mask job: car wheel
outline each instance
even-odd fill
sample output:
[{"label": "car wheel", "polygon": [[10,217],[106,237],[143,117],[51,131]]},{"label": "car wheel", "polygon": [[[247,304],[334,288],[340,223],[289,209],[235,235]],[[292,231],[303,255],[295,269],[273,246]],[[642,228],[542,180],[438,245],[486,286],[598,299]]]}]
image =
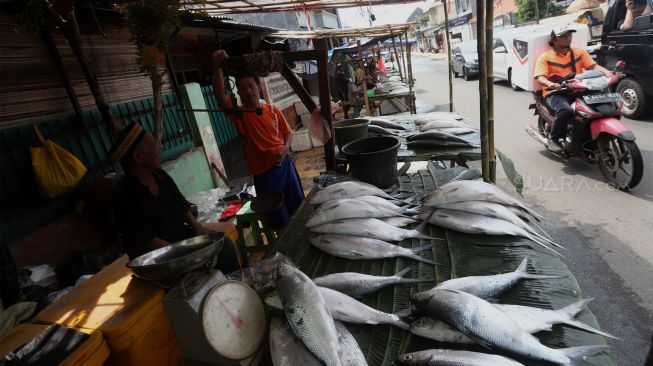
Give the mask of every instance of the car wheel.
[{"label": "car wheel", "polygon": [[459,75],[459,73],[455,71],[455,70],[452,65],[452,71],[454,78],[457,78]]},{"label": "car wheel", "polygon": [[463,68],[463,73],[462,73],[464,80],[468,81],[469,80],[471,79],[470,75],[468,73],[466,68]]},{"label": "car wheel", "polygon": [[515,84],[512,78],[512,71],[510,68],[508,71],[508,81],[511,87],[514,91],[518,91],[522,90],[520,87]]},{"label": "car wheel", "polygon": [[623,111],[623,115],[628,118],[635,119],[641,118],[645,113],[649,98],[644,92],[642,87],[636,80],[629,78],[620,81],[617,86],[616,91],[621,94],[624,102]]}]

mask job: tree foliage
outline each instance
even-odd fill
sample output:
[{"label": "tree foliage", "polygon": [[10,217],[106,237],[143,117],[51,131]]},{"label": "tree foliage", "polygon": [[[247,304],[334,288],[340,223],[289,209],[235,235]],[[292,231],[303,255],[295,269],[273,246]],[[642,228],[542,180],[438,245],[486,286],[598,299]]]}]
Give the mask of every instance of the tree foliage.
[{"label": "tree foliage", "polygon": [[[535,0],[516,0],[516,4],[518,9],[517,13],[518,21],[521,22],[525,22],[535,20]],[[550,2],[545,0],[538,0],[539,14],[540,19],[558,15],[564,11],[561,8],[556,6]]]}]

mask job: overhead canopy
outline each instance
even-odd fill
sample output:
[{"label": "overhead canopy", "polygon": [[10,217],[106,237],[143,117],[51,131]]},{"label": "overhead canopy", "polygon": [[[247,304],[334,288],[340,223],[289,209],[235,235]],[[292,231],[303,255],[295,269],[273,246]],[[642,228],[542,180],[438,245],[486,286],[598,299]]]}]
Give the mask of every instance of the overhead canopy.
[{"label": "overhead canopy", "polygon": [[401,35],[417,23],[402,23],[400,24],[392,24],[361,28],[322,29],[311,31],[280,31],[271,33],[266,36],[270,37],[288,39],[307,39],[330,38],[339,38],[348,37],[352,38],[373,37],[381,37],[385,36],[392,37]]},{"label": "overhead canopy", "polygon": [[420,0],[368,0],[364,2],[357,0],[306,0],[302,1],[292,0],[244,0],[240,1],[228,0],[185,0],[181,2],[191,8],[200,8],[212,15],[221,14],[276,12],[281,11],[310,11],[324,9],[380,5],[403,4],[410,2],[417,2]]}]

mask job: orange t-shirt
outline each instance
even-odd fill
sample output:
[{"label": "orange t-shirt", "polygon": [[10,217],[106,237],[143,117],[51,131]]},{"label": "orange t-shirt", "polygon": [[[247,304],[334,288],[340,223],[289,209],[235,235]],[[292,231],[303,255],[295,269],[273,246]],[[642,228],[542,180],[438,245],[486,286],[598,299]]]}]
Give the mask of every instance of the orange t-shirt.
[{"label": "orange t-shirt", "polygon": [[254,112],[243,112],[243,118],[239,118],[235,112],[228,112],[227,116],[236,127],[241,137],[244,148],[244,154],[248,169],[251,175],[256,175],[261,174],[273,167],[275,163],[274,154],[278,153],[285,145],[285,137],[292,132],[288,123],[284,116],[278,107],[273,106],[266,104],[262,105],[263,114],[260,116]]},{"label": "orange t-shirt", "polygon": [[[573,72],[578,74],[596,64],[586,50],[577,48],[571,50],[573,50],[575,64],[572,65],[570,52],[564,55],[559,54],[552,49],[540,55],[537,60],[534,72],[534,78],[541,76],[547,77],[552,74],[556,73],[563,77]],[[546,96],[549,92],[548,88],[543,88],[543,96]]]}]

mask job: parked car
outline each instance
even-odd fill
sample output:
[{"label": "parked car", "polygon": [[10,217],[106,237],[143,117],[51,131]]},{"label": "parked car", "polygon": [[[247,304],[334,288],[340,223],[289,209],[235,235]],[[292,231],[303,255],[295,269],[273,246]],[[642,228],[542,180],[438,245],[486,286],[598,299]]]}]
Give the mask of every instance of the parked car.
[{"label": "parked car", "polygon": [[511,86],[513,90],[522,90],[514,81],[512,77],[513,63],[515,56],[510,52],[513,38],[509,36],[503,36],[498,38],[494,39],[493,46],[493,76],[495,80],[506,80]]},{"label": "parked car", "polygon": [[454,77],[458,77],[460,73],[465,80],[469,80],[473,77],[478,76],[479,72],[477,49],[476,41],[469,42],[465,42],[454,45],[452,52],[452,62],[451,66]]},{"label": "parked car", "polygon": [[[642,15],[636,18],[634,26],[631,30],[621,31],[620,26],[626,14],[626,10],[623,1],[615,1],[610,4],[604,20],[601,46],[597,53],[597,61],[608,69],[612,69],[618,60],[622,60],[626,63],[623,73],[627,76],[617,84],[615,90],[622,95],[624,102],[623,115],[629,118],[637,119],[646,116],[653,108],[653,14]],[[653,8],[653,0],[647,0],[649,7]]]}]

